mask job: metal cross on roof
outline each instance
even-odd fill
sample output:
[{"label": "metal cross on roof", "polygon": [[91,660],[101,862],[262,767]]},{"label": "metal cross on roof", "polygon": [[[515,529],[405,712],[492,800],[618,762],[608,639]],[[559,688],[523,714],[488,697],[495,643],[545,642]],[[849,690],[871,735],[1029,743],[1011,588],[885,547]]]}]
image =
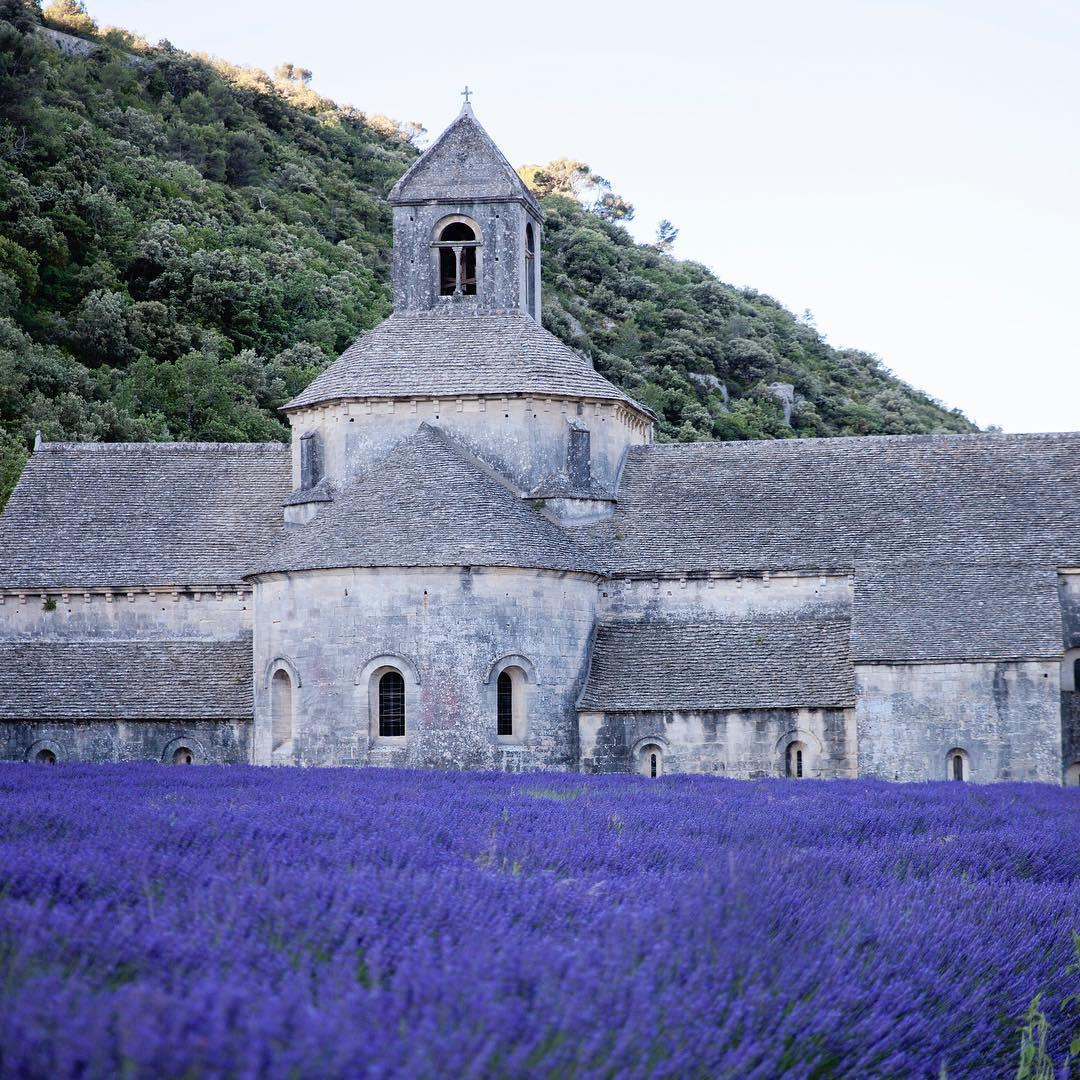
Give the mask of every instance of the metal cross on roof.
[{"label": "metal cross on roof", "polygon": [[466,106],[470,103],[470,97],[473,92],[470,88],[466,85],[461,95],[464,97]]}]

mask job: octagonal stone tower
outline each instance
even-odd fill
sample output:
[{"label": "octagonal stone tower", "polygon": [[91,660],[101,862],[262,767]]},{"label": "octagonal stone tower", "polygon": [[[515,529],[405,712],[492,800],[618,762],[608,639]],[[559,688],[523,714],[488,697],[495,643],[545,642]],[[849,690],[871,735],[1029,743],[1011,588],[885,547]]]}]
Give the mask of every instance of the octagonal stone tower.
[{"label": "octagonal stone tower", "polygon": [[359,478],[425,422],[441,429],[531,497],[548,500],[548,509],[565,523],[592,520],[610,513],[619,469],[629,447],[651,442],[653,414],[595,371],[589,359],[544,330],[539,320],[542,216],[538,203],[467,107],[391,190],[394,222],[394,315],[355,342],[285,408],[293,428],[293,478],[296,491],[290,502],[289,521],[307,521],[327,498],[327,489]]},{"label": "octagonal stone tower", "polygon": [[577,527],[611,516],[619,469],[630,447],[651,442],[653,415],[594,370],[590,361],[543,329],[540,320],[541,208],[467,107],[391,191],[394,219],[394,315],[359,340],[285,408],[293,428],[293,492],[286,501],[284,530],[254,571],[255,760],[262,763],[435,765],[444,767],[569,768],[577,763],[576,701],[585,677],[603,567]]}]

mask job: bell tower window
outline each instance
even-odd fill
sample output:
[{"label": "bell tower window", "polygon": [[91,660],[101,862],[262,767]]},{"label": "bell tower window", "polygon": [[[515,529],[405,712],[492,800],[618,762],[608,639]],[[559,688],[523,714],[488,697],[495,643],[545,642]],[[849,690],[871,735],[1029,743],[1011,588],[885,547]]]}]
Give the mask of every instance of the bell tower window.
[{"label": "bell tower window", "polygon": [[536,309],[536,256],[534,231],[531,223],[527,223],[525,231],[525,274],[526,296],[526,310],[535,319],[539,318]]},{"label": "bell tower window", "polygon": [[440,230],[434,246],[438,252],[439,278],[439,292],[440,296],[477,295],[477,256],[478,238],[474,228],[463,221],[453,221]]}]

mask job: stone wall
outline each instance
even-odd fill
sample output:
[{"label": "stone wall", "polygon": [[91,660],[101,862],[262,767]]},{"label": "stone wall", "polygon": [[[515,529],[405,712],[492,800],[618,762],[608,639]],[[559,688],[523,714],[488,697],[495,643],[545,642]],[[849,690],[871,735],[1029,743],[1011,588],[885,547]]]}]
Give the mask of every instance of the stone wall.
[{"label": "stone wall", "polygon": [[495,397],[487,398],[383,400],[340,403],[290,413],[293,430],[293,487],[300,485],[300,436],[314,430],[321,436],[326,477],[335,485],[359,476],[386,457],[396,445],[416,432],[424,421],[442,429],[528,494],[545,478],[566,470],[571,420],[584,424],[590,431],[592,477],[609,490],[614,490],[626,449],[650,442],[650,430],[639,414],[618,403],[581,402],[567,399]]},{"label": "stone wall", "polygon": [[250,719],[199,721],[96,721],[44,720],[24,721],[6,718],[0,725],[0,760],[33,761],[38,751],[44,749],[51,751],[57,761],[112,762],[148,760],[170,764],[177,749],[183,747],[193,751],[194,763],[238,764],[250,762]]},{"label": "stone wall", "polygon": [[947,779],[947,755],[952,748],[967,751],[971,781],[980,782],[999,780],[1028,780],[1060,783],[1062,763],[1060,664],[1055,661],[1005,661],[923,664],[857,665],[856,675],[859,775],[902,781]]},{"label": "stone wall", "polygon": [[[597,588],[591,575],[508,569],[433,568],[318,571],[268,576],[256,584],[255,668],[256,674],[256,761],[324,765],[397,765],[461,768],[574,768],[578,764],[573,704],[582,686],[595,615]],[[406,686],[406,739],[398,744],[372,737],[370,703],[374,676],[389,666],[402,671]],[[507,659],[525,672],[525,736],[519,741],[499,741],[496,728],[496,662]],[[274,753],[272,734],[271,678],[276,668],[286,671],[292,684],[293,739]]]},{"label": "stone wall", "polygon": [[842,618],[850,616],[852,586],[848,574],[811,575],[787,574],[736,576],[715,574],[711,575],[615,579],[602,584],[600,614],[601,619],[712,618],[740,619],[755,616]]},{"label": "stone wall", "polygon": [[744,779],[786,775],[789,745],[794,744],[803,751],[803,777],[808,778],[854,777],[857,773],[854,709],[782,709],[716,712],[583,712],[578,715],[582,770],[588,772],[649,772],[648,756],[659,746],[663,772],[717,774]]},{"label": "stone wall", "polygon": [[[0,591],[0,642],[191,641],[235,641],[252,632],[252,591],[246,587],[200,590],[149,589],[68,591],[52,590],[35,592],[14,590]],[[166,760],[180,744],[192,748],[196,761],[238,763],[250,761],[251,717],[228,720],[47,720],[0,716],[0,760],[25,760],[44,745],[61,760],[102,762],[136,760]],[[131,671],[131,679],[138,681],[139,671]]]},{"label": "stone wall", "polygon": [[249,588],[198,591],[142,588],[133,590],[49,591],[37,592],[6,590],[0,593],[0,641],[171,640],[234,640],[252,631],[252,594]]}]

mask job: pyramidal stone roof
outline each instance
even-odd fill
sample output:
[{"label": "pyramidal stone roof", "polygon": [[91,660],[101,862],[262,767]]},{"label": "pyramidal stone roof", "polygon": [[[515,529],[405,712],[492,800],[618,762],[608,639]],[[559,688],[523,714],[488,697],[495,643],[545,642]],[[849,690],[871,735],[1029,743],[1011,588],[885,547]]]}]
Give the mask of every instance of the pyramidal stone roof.
[{"label": "pyramidal stone roof", "polygon": [[41,443],[33,453],[0,520],[0,587],[126,587],[156,585],[200,586],[242,583],[242,573],[265,551],[281,526],[281,504],[290,491],[290,447],[281,444],[137,443],[86,443]]},{"label": "pyramidal stone roof", "polygon": [[527,204],[541,220],[543,216],[536,198],[523,183],[514,169],[476,118],[471,107],[467,103],[459,115],[428,149],[413,164],[389,192],[390,204],[421,203],[431,201],[452,201],[456,202],[517,200]]},{"label": "pyramidal stone roof", "polygon": [[333,502],[306,524],[284,526],[268,555],[253,566],[252,576],[271,572],[351,567],[498,566],[596,572],[595,560],[578,545],[571,534],[531,507],[500,476],[463,450],[439,429],[425,423],[364,476],[334,492]]},{"label": "pyramidal stone roof", "polygon": [[396,313],[356,341],[332,365],[283,408],[290,410],[338,399],[367,397],[394,398],[495,395],[572,397],[624,403],[651,417],[652,413],[596,372],[587,358],[566,345],[522,311],[468,315],[437,312]]}]

